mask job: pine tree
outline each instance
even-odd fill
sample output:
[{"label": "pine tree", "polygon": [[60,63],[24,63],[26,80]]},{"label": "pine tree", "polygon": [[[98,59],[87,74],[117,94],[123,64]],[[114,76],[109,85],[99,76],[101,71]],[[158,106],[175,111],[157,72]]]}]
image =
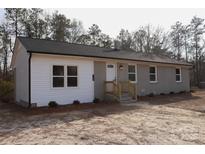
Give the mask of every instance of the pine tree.
[{"label": "pine tree", "polygon": [[70,34],[69,33],[70,23],[70,19],[67,19],[65,15],[61,14],[60,14],[57,12],[56,12],[52,15],[51,24],[51,28],[52,36],[51,34],[52,39],[60,41],[66,41],[66,36],[67,38]]},{"label": "pine tree", "polygon": [[12,28],[12,35],[18,36],[21,35],[22,27],[21,23],[22,19],[22,14],[25,14],[23,13],[27,10],[26,9],[18,8],[6,8],[5,11],[5,17],[7,21],[8,25],[10,28],[11,30]]},{"label": "pine tree", "polygon": [[132,37],[128,30],[122,29],[121,28],[119,35],[117,37],[117,41],[118,39],[121,43],[121,48],[123,49],[127,49],[131,48],[132,41]]},{"label": "pine tree", "polygon": [[90,36],[90,40],[89,44],[91,45],[100,46],[99,42],[101,31],[101,30],[98,25],[94,24],[89,28],[88,32],[89,38]]}]

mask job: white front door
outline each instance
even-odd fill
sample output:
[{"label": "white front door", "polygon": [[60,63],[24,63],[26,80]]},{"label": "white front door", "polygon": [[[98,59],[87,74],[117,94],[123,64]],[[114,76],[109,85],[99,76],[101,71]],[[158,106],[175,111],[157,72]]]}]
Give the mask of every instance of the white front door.
[{"label": "white front door", "polygon": [[111,81],[116,80],[116,64],[114,63],[107,63],[106,66],[106,81]]}]

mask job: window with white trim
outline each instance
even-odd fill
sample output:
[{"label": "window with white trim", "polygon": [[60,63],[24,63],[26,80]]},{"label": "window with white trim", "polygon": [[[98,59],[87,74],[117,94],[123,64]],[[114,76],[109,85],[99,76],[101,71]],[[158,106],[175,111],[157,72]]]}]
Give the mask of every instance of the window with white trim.
[{"label": "window with white trim", "polygon": [[77,87],[78,85],[78,73],[77,66],[67,66],[67,87]]},{"label": "window with white trim", "polygon": [[128,80],[131,81],[136,81],[136,65],[128,65]]},{"label": "window with white trim", "polygon": [[52,73],[53,77],[52,78],[54,79],[52,81],[54,82],[52,83],[54,88],[55,87],[64,87],[64,66],[57,65],[53,65],[53,73],[52,71],[53,75]]},{"label": "window with white trim", "polygon": [[106,68],[113,68],[115,66],[111,64],[110,64],[106,66],[108,67]]},{"label": "window with white trim", "polygon": [[180,68],[176,68],[176,82],[181,82],[181,69]]},{"label": "window with white trim", "polygon": [[150,82],[156,82],[157,80],[157,70],[156,66],[150,66],[149,69]]}]

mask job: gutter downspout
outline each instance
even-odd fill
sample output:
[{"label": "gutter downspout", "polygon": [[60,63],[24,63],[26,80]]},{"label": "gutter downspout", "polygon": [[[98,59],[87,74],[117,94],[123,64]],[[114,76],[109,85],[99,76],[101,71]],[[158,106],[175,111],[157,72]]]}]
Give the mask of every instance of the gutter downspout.
[{"label": "gutter downspout", "polygon": [[28,87],[29,85],[28,89],[29,87],[28,91],[29,89],[28,93],[29,91],[29,103],[28,101],[29,105],[28,103],[28,108],[31,108],[31,60],[32,54],[31,51],[29,55],[28,66],[28,73],[29,83]]}]

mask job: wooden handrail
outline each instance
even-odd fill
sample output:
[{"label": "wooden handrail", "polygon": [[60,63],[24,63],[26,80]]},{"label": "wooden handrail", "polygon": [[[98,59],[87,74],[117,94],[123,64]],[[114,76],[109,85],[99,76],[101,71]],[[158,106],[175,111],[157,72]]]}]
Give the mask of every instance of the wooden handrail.
[{"label": "wooden handrail", "polygon": [[137,96],[136,91],[136,84],[131,82],[130,80],[128,83],[128,88],[129,86],[128,91],[129,95],[134,99],[136,99],[136,94]]},{"label": "wooden handrail", "polygon": [[121,84],[119,82],[118,87],[118,97],[121,98],[122,88]]},{"label": "wooden handrail", "polygon": [[[105,91],[104,89],[105,95],[107,93],[111,93],[119,98],[121,98],[121,85],[119,84],[115,81],[106,81],[103,83],[105,83],[104,87]],[[113,85],[109,87],[108,85]]]},{"label": "wooden handrail", "polygon": [[[134,99],[138,98],[135,96],[137,95],[136,92],[137,92],[136,88],[136,84],[131,82],[132,81],[122,81],[118,82],[114,81],[105,81],[104,84],[105,82],[105,87],[104,89],[105,93],[111,93],[120,99],[122,95],[123,89],[124,91],[126,86],[127,87],[126,91],[128,92],[129,96],[133,98]],[[108,85],[111,84],[112,86],[111,85],[109,90],[111,91],[108,91]]]}]

